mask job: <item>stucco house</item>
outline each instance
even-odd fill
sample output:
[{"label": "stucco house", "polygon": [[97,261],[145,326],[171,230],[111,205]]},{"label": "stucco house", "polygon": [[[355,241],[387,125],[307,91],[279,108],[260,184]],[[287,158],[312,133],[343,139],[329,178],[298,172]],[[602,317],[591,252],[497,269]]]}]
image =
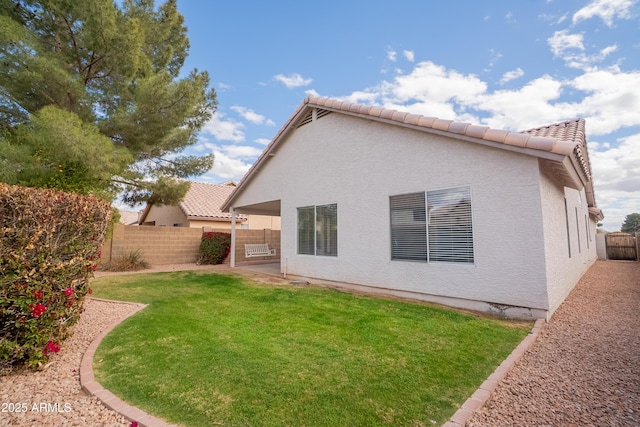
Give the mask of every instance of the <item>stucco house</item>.
[{"label": "stucco house", "polygon": [[323,284],[428,301],[515,317],[548,318],[556,310],[589,266],[596,260],[596,222],[604,217],[596,205],[583,119],[574,120],[520,132],[508,131],[311,96],[299,106],[221,207],[235,218],[242,214],[280,215],[282,223],[280,269],[287,277]]},{"label": "stucco house", "polygon": [[[139,225],[177,227],[231,229],[231,214],[221,211],[221,206],[230,195],[237,185],[233,181],[228,181],[220,184],[214,184],[198,182],[191,182],[189,190],[182,201],[177,205],[156,205],[152,203],[147,204],[138,221]],[[280,217],[253,215],[239,215],[236,219],[236,227],[247,229],[280,229]]]}]

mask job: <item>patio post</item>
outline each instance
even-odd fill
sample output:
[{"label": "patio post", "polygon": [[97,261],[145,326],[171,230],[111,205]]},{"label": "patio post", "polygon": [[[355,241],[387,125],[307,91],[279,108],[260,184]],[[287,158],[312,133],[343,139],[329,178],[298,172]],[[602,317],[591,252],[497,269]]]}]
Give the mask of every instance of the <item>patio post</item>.
[{"label": "patio post", "polygon": [[236,240],[236,215],[233,207],[230,207],[231,219],[231,234],[230,265],[233,269],[235,266],[235,262]]}]

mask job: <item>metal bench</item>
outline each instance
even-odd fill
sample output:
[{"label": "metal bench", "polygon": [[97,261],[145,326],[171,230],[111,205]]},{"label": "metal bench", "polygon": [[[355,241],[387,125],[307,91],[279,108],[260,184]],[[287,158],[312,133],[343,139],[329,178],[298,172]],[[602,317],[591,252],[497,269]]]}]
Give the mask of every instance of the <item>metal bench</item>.
[{"label": "metal bench", "polygon": [[245,244],[245,257],[248,258],[252,257],[271,256],[276,255],[276,249],[270,249],[268,243],[263,244]]}]

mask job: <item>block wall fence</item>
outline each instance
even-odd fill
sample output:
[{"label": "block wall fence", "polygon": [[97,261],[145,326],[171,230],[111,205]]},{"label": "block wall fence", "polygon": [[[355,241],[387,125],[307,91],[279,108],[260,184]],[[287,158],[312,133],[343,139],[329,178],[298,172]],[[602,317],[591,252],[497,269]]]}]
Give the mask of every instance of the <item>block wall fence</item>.
[{"label": "block wall fence", "polygon": [[[203,232],[213,231],[231,233],[228,229],[172,227],[136,226],[126,226],[119,223],[115,228],[111,239],[107,240],[102,248],[102,262],[106,262],[126,255],[137,250],[141,251],[143,259],[152,265],[180,264],[195,263],[198,257],[198,250]],[[280,230],[255,230],[237,229],[236,234],[236,264],[249,264],[269,262],[274,262],[280,260]],[[245,258],[244,243],[268,243],[270,248],[276,248],[276,256]],[[230,262],[228,257],[225,263]]]}]

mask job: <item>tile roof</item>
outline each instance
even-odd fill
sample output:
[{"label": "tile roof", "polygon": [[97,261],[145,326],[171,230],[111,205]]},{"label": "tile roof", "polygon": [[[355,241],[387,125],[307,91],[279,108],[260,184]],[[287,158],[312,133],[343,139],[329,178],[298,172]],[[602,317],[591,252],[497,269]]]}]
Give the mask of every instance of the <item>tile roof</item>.
[{"label": "tile roof", "polygon": [[[572,139],[558,138],[552,130],[547,133],[513,132],[513,131],[493,129],[486,126],[482,126],[431,117],[372,106],[368,106],[320,97],[307,97],[300,108],[308,104],[356,114],[374,117],[391,121],[470,137],[514,146],[546,151],[566,155],[572,152],[579,141]],[[577,132],[573,135],[577,136]]]},{"label": "tile roof", "polygon": [[590,200],[590,205],[595,206],[590,165],[586,148],[585,119],[577,119],[520,132],[496,129],[477,125],[398,111],[376,106],[369,106],[328,98],[311,96],[306,98],[276,135],[258,159],[239,183],[238,188],[224,204],[223,209],[228,210],[235,196],[252,176],[273,153],[285,135],[293,129],[312,121],[313,109],[318,109],[316,114],[318,118],[332,111],[403,126],[498,147],[513,149],[542,158],[553,158],[554,162],[562,163],[561,159],[570,158],[587,189],[587,196]]},{"label": "tile roof", "polygon": [[[222,211],[221,207],[236,187],[235,183],[229,181],[221,184],[213,184],[198,182],[192,182],[189,189],[182,202],[179,203],[179,206],[189,220],[213,220],[218,219],[231,220],[231,214]],[[237,215],[237,220],[246,220],[246,215]]]}]

